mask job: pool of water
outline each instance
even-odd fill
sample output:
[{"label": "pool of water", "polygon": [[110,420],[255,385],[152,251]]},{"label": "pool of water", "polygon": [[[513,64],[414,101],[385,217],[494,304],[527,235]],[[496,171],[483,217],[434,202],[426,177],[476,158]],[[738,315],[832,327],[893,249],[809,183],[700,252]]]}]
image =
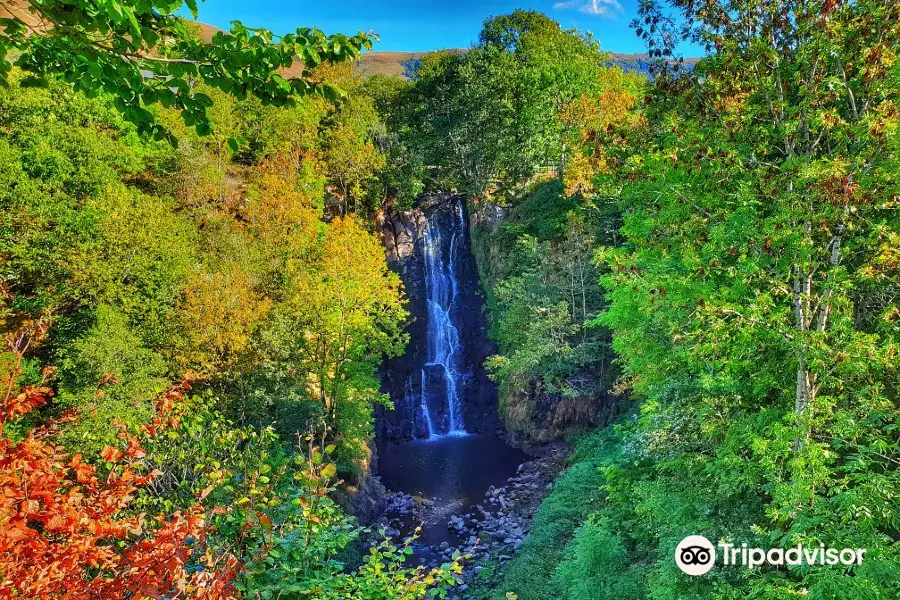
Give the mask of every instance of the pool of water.
[{"label": "pool of water", "polygon": [[439,543],[449,538],[446,524],[451,514],[463,512],[469,507],[482,501],[490,486],[501,486],[516,473],[517,467],[528,458],[523,452],[508,445],[501,439],[493,435],[467,434],[441,436],[398,444],[388,444],[381,449],[379,459],[379,473],[387,489],[436,500],[438,505],[447,506],[447,519],[426,526],[421,535],[421,542],[428,544]]}]

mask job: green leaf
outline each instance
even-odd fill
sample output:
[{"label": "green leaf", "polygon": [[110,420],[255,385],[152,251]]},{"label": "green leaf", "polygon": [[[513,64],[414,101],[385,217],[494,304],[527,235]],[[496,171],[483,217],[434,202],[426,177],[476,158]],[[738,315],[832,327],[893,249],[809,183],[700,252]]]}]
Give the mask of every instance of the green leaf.
[{"label": "green leaf", "polygon": [[286,92],[291,92],[291,87],[290,83],[286,80],[279,74],[272,74],[272,80],[278,85],[280,89]]},{"label": "green leaf", "polygon": [[22,79],[18,84],[23,88],[45,88],[49,86],[49,82],[46,78],[39,76],[29,76]]},{"label": "green leaf", "polygon": [[193,95],[193,98],[199,106],[206,108],[213,106],[213,101],[206,93],[198,92]]},{"label": "green leaf", "polygon": [[199,17],[198,6],[196,0],[185,0],[185,4],[187,5],[193,19],[195,20]]},{"label": "green leaf", "polygon": [[212,134],[212,129],[208,121],[204,120],[203,121],[197,122],[195,126],[195,130],[199,136],[208,136]]}]

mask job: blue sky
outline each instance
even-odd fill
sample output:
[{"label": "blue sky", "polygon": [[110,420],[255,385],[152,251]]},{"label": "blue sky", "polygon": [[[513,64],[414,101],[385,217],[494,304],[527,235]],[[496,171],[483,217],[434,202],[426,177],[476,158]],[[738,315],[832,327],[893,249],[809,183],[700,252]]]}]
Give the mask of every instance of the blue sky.
[{"label": "blue sky", "polygon": [[200,4],[200,20],[227,30],[230,20],[241,20],[246,26],[267,28],[277,33],[285,33],[299,26],[315,26],[329,33],[343,32],[372,31],[380,35],[381,40],[374,49],[384,51],[421,51],[457,47],[468,47],[476,40],[484,19],[490,16],[507,13],[517,8],[540,10],[559,22],[565,28],[575,27],[583,31],[591,31],[605,50],[625,53],[642,52],[646,50],[629,25],[636,12],[638,0],[545,0],[541,1],[471,0],[446,0],[439,2],[407,0],[249,0],[208,0]]}]

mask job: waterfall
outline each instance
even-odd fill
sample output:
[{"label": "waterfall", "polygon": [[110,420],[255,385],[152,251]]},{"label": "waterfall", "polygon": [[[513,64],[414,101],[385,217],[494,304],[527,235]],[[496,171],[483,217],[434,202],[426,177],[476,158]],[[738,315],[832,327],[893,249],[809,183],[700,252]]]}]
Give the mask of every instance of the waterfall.
[{"label": "waterfall", "polygon": [[433,424],[427,402],[426,387],[426,374],[424,368],[421,373],[421,381],[420,404],[423,414],[427,433],[429,438],[435,435]]},{"label": "waterfall", "polygon": [[[464,241],[466,232],[462,204],[458,200],[453,203],[454,218],[450,221],[452,227],[445,257],[441,231],[435,213],[427,219],[424,235],[425,283],[427,314],[426,337],[426,360],[421,376],[421,408],[429,436],[465,433],[460,395],[460,387],[464,381],[460,371],[462,347],[458,328],[454,322],[454,312],[458,313],[456,302],[459,289],[456,266],[460,243]],[[442,397],[438,404],[431,396],[436,386],[428,384],[430,379],[442,380]],[[437,421],[432,414],[435,405],[443,407]]]},{"label": "waterfall", "polygon": [[404,386],[404,398],[405,408],[411,419],[411,433],[414,438],[427,433],[428,438],[434,435],[434,428],[426,402],[427,398],[424,392],[426,382],[424,368],[421,373],[421,391],[417,393],[414,389],[412,378],[412,373],[406,380]]},{"label": "waterfall", "polygon": [[401,442],[425,438],[437,440],[452,436],[486,433],[497,429],[496,388],[484,368],[485,361],[494,351],[486,336],[488,324],[484,315],[476,262],[471,250],[465,200],[459,196],[431,194],[421,196],[411,210],[394,212],[384,216],[380,228],[390,267],[401,276],[408,296],[408,309],[412,317],[408,329],[410,340],[402,356],[389,358],[382,368],[382,389],[391,399],[394,408],[378,415],[379,437],[384,441]]}]

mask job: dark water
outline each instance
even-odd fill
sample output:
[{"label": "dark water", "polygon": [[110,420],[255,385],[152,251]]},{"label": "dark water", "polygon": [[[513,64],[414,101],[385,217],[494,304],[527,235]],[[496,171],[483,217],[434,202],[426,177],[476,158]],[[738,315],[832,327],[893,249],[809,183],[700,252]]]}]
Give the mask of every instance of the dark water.
[{"label": "dark water", "polygon": [[503,440],[491,435],[466,434],[443,436],[397,444],[388,444],[380,450],[379,471],[383,482],[389,490],[400,491],[436,500],[436,505],[448,507],[446,518],[425,527],[421,535],[421,542],[434,545],[448,539],[447,522],[451,514],[461,512],[482,501],[489,487],[502,485],[515,474],[518,466],[527,459],[523,452],[509,446]]},{"label": "dark water", "polygon": [[503,484],[527,458],[524,453],[507,445],[503,440],[491,435],[467,434],[462,436],[451,435],[388,445],[382,450],[379,460],[379,469],[383,481],[389,489],[441,500],[460,500],[479,503],[489,487]]}]

